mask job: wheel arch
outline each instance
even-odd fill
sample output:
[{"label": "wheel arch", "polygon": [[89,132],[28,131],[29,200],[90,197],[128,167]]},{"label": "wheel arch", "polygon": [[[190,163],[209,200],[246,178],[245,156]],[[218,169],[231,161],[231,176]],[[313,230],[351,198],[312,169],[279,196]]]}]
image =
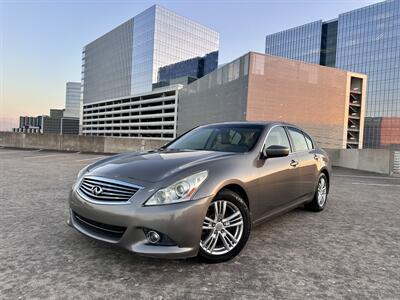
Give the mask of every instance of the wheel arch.
[{"label": "wheel arch", "polygon": [[250,212],[250,205],[248,195],[246,191],[240,184],[236,183],[230,183],[226,185],[219,189],[218,193],[222,191],[223,190],[229,190],[234,192],[240,196],[246,204]]}]

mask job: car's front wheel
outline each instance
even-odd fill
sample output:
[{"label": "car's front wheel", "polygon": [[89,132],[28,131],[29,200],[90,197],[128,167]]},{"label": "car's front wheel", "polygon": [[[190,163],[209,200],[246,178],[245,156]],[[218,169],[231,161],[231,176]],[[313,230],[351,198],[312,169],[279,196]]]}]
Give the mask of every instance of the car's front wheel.
[{"label": "car's front wheel", "polygon": [[203,225],[199,251],[199,256],[203,259],[209,262],[221,262],[229,260],[236,256],[245,246],[250,234],[251,226],[251,222],[249,210],[246,204],[240,196],[231,190],[222,190],[214,199],[211,203],[207,211]]}]

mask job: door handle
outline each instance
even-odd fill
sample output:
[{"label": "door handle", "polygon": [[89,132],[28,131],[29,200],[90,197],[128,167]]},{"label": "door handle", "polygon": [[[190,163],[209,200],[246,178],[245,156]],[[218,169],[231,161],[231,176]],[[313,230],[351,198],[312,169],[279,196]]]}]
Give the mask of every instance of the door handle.
[{"label": "door handle", "polygon": [[291,160],[290,165],[290,166],[295,167],[299,164],[299,162],[295,160]]}]

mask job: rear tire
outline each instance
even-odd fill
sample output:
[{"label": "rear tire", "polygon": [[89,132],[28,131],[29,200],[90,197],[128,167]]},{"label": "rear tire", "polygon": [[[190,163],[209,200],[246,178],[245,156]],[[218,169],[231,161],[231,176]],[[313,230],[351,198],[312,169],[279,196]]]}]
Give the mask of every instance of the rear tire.
[{"label": "rear tire", "polygon": [[327,176],[323,173],[322,172],[319,176],[318,182],[314,196],[313,200],[305,205],[306,208],[311,211],[318,212],[322,211],[325,207],[326,205],[329,187]]},{"label": "rear tire", "polygon": [[240,196],[231,190],[222,190],[213,200],[210,204],[204,221],[198,256],[204,261],[211,263],[217,263],[227,261],[239,254],[246,244],[250,234],[251,228],[251,221],[249,209],[246,204]]}]

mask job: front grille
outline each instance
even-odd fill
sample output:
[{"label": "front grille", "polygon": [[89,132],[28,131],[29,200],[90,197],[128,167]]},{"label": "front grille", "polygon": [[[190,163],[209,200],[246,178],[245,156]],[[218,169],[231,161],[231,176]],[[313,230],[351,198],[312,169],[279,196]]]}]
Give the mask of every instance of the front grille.
[{"label": "front grille", "polygon": [[79,225],[81,227],[88,231],[90,233],[99,235],[102,237],[113,240],[119,240],[122,236],[127,228],[125,227],[118,226],[106,224],[91,220],[84,217],[80,215],[73,211],[73,215],[74,219]]},{"label": "front grille", "polygon": [[92,177],[84,177],[78,190],[91,200],[102,201],[114,201],[123,202],[127,201],[137,192],[139,188],[123,182],[104,178]]}]

